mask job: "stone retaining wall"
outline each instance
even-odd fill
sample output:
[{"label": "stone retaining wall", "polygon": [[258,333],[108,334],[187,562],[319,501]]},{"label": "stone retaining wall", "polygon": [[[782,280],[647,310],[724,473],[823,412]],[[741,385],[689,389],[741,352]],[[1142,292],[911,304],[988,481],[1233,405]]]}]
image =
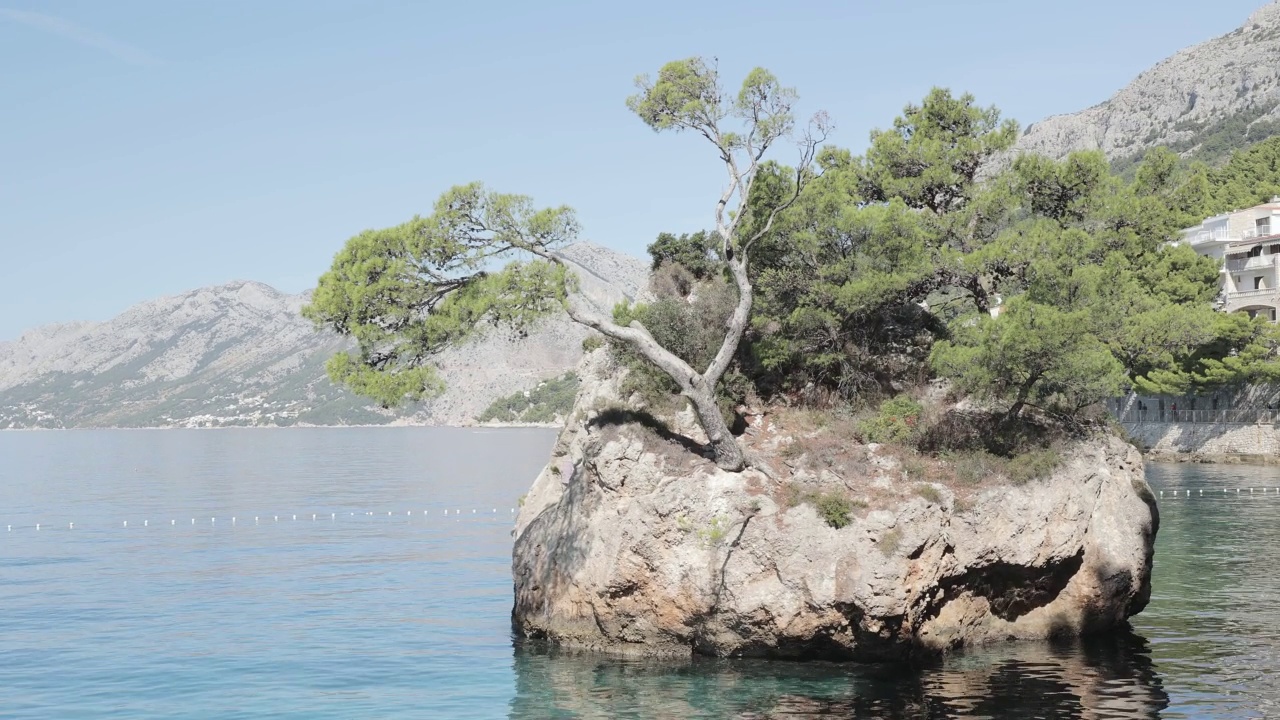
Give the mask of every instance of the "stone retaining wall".
[{"label": "stone retaining wall", "polygon": [[1175,422],[1124,422],[1123,426],[1131,438],[1141,445],[1150,457],[1173,454],[1202,456],[1206,460],[1216,456],[1255,456],[1260,459],[1271,458],[1280,459],[1280,429],[1269,423],[1197,423]]}]

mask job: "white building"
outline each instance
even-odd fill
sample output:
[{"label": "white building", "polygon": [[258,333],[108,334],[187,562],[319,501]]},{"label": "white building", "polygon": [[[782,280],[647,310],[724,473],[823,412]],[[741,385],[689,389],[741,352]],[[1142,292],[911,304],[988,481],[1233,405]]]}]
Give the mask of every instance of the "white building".
[{"label": "white building", "polygon": [[1198,225],[1182,231],[1182,240],[1199,253],[1222,261],[1220,308],[1227,312],[1244,311],[1253,316],[1260,315],[1273,321],[1277,321],[1277,310],[1280,306],[1280,196],[1269,203],[1208,218]]}]

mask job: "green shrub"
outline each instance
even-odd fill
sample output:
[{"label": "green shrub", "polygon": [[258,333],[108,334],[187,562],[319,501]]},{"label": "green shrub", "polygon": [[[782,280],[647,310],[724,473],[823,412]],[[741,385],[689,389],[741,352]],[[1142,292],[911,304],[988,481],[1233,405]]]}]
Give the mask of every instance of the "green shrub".
[{"label": "green shrub", "polygon": [[1057,450],[1050,448],[1029,451],[1012,458],[1007,464],[1007,474],[1012,483],[1019,485],[1048,476],[1061,464],[1061,457]]},{"label": "green shrub", "polygon": [[604,346],[605,342],[601,336],[596,334],[591,334],[584,338],[582,342],[582,348],[585,353],[589,353],[599,348]]},{"label": "green shrub", "polygon": [[545,423],[554,422],[557,417],[566,417],[572,409],[580,381],[572,371],[561,377],[539,383],[536,387],[526,392],[518,392],[506,397],[497,399],[476,418],[480,422],[512,422]]},{"label": "green shrub", "polygon": [[[614,321],[621,326],[638,320],[660,345],[696,368],[707,368],[724,341],[726,323],[737,304],[737,288],[718,277],[699,282],[692,298],[662,296],[650,304],[619,303],[613,310]],[[611,352],[627,372],[620,389],[625,396],[637,395],[642,403],[657,414],[671,413],[685,407],[685,401],[679,394],[679,386],[666,374],[625,343],[610,341]],[[752,381],[740,372],[730,369],[716,386],[717,400],[731,428],[734,421],[732,409],[744,399],[752,387]]]},{"label": "green shrub", "polygon": [[866,507],[866,503],[851,499],[839,493],[820,493],[808,490],[793,482],[787,484],[783,487],[781,500],[785,507],[790,508],[807,503],[814,507],[827,524],[836,529],[844,528],[850,523],[853,510]]},{"label": "green shrub", "polygon": [[845,527],[850,523],[853,506],[848,499],[836,494],[820,494],[815,499],[814,506],[819,514],[829,526],[838,529]]},{"label": "green shrub", "polygon": [[727,536],[729,528],[729,523],[727,519],[721,516],[715,516],[706,527],[699,530],[698,534],[703,543],[709,546],[716,546],[721,544]]},{"label": "green shrub", "polygon": [[935,487],[928,484],[923,484],[916,486],[915,493],[933,505],[942,505],[943,501],[942,493]]},{"label": "green shrub", "polygon": [[912,439],[917,432],[923,408],[919,403],[907,396],[901,395],[882,402],[877,416],[863,421],[859,426],[859,430],[867,442],[884,443],[904,442]]}]

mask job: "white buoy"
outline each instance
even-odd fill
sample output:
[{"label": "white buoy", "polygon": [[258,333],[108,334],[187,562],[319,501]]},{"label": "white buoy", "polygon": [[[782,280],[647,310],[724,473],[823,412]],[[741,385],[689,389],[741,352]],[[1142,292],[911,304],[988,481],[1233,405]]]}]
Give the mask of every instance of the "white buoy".
[{"label": "white buoy", "polygon": [[1199,493],[1202,497],[1204,491],[1202,490],[1204,489],[1200,489]]},{"label": "white buoy", "polygon": [[317,516],[313,512],[313,518],[312,516],[313,522],[315,521]]},{"label": "white buoy", "polygon": [[387,512],[387,516],[391,516],[393,512],[389,511]]},{"label": "white buoy", "polygon": [[176,519],[171,519],[171,526],[176,525]]},{"label": "white buoy", "polygon": [[72,523],[69,523],[69,529],[74,529],[74,522],[70,522]]},{"label": "white buoy", "polygon": [[257,516],[255,516],[255,525],[258,525],[259,523],[259,517]]},{"label": "white buoy", "polygon": [[39,531],[41,527],[39,523],[37,523],[35,528],[38,532]]},{"label": "white buoy", "polygon": [[1164,495],[1164,491],[1160,491],[1160,497],[1163,497]]},{"label": "white buoy", "polygon": [[194,526],[196,523],[196,519],[194,518],[191,519],[191,524]]},{"label": "white buoy", "polygon": [[490,511],[494,514],[496,514],[496,508],[495,508]]},{"label": "white buoy", "polygon": [[150,526],[149,525],[149,520],[144,520],[144,527]]},{"label": "white buoy", "polygon": [[449,513],[449,510],[447,509],[444,510],[444,514],[446,517]]},{"label": "white buoy", "polygon": [[216,518],[211,518],[211,524],[216,524]]},{"label": "white buoy", "polygon": [[276,522],[278,522],[278,515],[273,517]]},{"label": "white buoy", "polygon": [[296,521],[296,515],[295,513],[292,517],[293,520]]},{"label": "white buoy", "polygon": [[127,520],[125,521],[123,521],[123,527],[126,527],[127,529]]},{"label": "white buoy", "polygon": [[336,520],[336,513],[331,513],[331,521],[334,520]]},{"label": "white buoy", "polygon": [[232,524],[235,525],[236,523],[236,518],[234,515],[232,518]]}]

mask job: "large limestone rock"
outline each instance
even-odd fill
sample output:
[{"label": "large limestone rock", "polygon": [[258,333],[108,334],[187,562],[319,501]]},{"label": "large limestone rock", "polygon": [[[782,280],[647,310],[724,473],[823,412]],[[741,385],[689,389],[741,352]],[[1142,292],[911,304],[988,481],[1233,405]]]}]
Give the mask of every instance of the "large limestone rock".
[{"label": "large limestone rock", "polygon": [[[930,500],[918,495],[868,512],[840,530],[829,526],[810,505],[785,506],[779,483],[758,472],[725,473],[672,438],[638,424],[612,424],[608,408],[617,402],[619,374],[602,351],[595,351],[579,367],[584,380],[577,411],[556,444],[551,462],[536,480],[518,516],[513,561],[515,588],[514,624],[519,634],[577,648],[653,656],[707,655],[877,660],[1008,639],[1030,639],[1095,632],[1119,625],[1146,605],[1158,513],[1137,450],[1113,438],[1099,438],[1071,448],[1069,460],[1051,477],[1020,487],[991,487],[958,508],[953,495],[943,487]],[[829,478],[852,489],[876,480],[870,477]],[[872,454],[872,468],[892,462]]]}]

